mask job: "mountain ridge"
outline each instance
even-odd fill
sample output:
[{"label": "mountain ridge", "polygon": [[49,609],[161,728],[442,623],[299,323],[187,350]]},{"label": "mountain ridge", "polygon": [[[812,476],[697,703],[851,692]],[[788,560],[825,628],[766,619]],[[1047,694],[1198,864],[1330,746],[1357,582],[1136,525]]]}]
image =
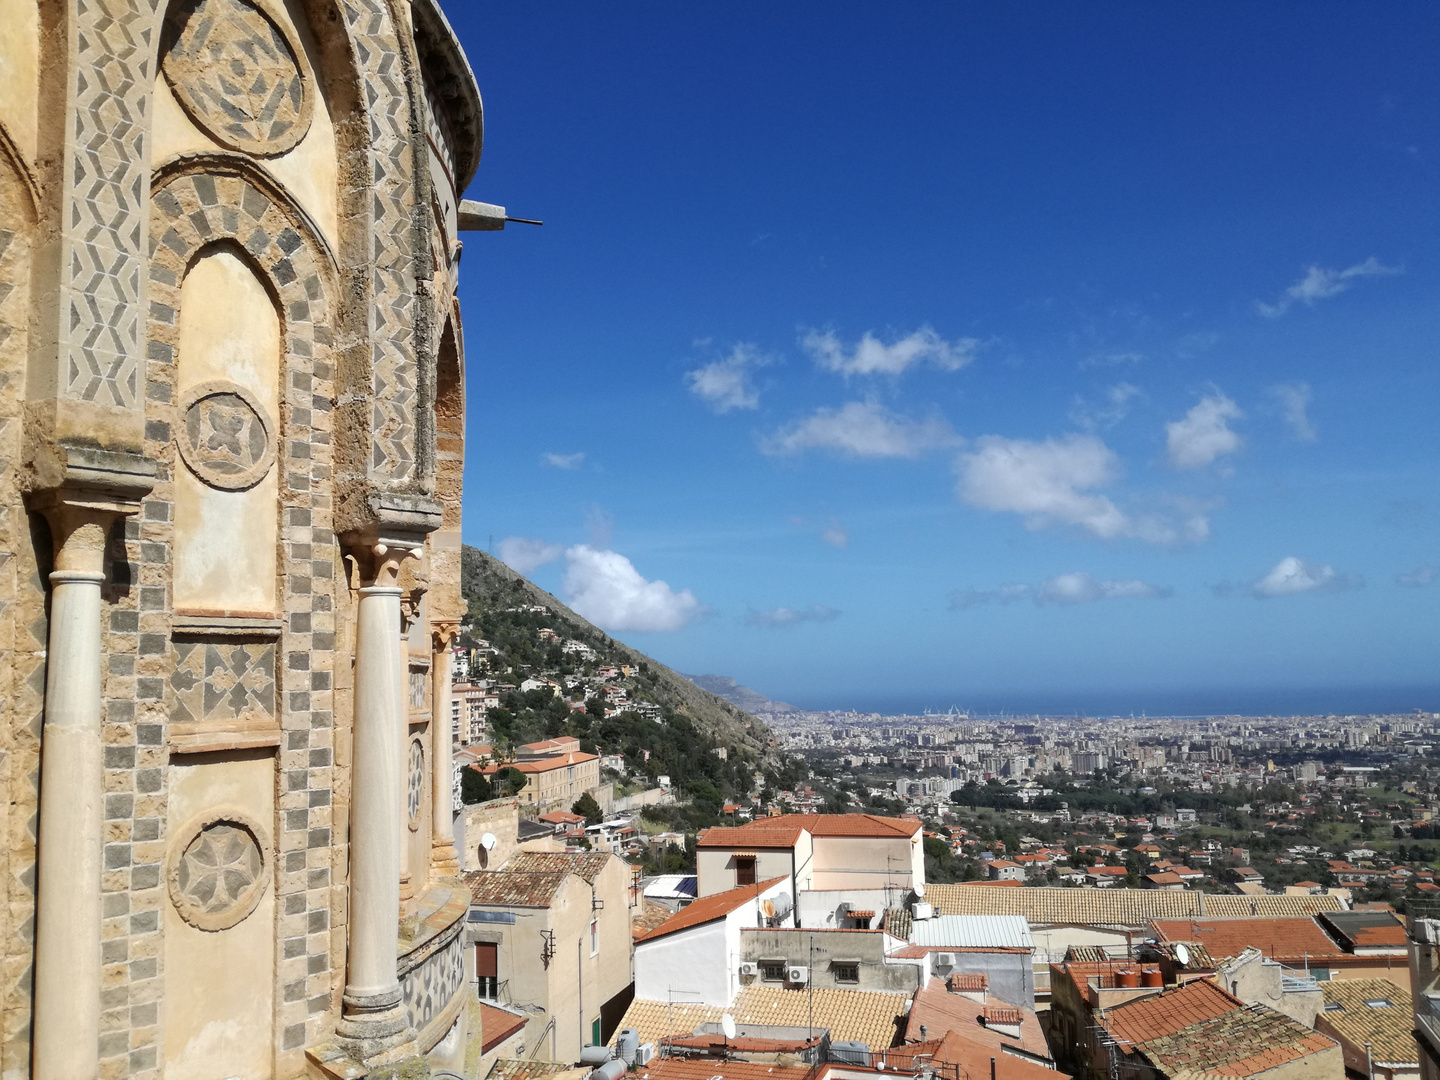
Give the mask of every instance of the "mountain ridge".
[{"label": "mountain ridge", "polygon": [[462,591],[469,604],[472,620],[486,604],[505,603],[502,597],[524,597],[524,602],[539,605],[577,629],[577,636],[613,655],[613,662],[647,666],[654,682],[657,699],[675,711],[689,717],[717,746],[739,749],[765,771],[773,771],[782,764],[775,737],[764,723],[735,703],[703,687],[665,665],[619,641],[572,610],[568,606],[485,551],[465,544],[462,548]]}]

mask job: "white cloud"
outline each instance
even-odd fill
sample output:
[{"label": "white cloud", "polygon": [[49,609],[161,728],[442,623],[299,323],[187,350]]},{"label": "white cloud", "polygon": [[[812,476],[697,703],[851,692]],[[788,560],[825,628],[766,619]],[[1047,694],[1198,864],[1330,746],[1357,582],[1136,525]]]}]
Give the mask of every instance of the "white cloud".
[{"label": "white cloud", "polygon": [[1249,588],[1250,594],[1259,599],[1275,598],[1312,592],[1333,592],[1362,587],[1364,581],[1357,575],[1339,573],[1331,566],[1310,563],[1300,558],[1291,556],[1282,559],[1266,574],[1254,581]]},{"label": "white cloud", "polygon": [[1296,302],[1312,307],[1318,300],[1330,298],[1349,289],[1357,278],[1388,276],[1402,273],[1401,268],[1384,266],[1371,256],[1362,262],[1342,270],[1333,270],[1314,265],[1309,266],[1302,277],[1288,288],[1275,305],[1256,301],[1257,312],[1269,318],[1277,318],[1284,315]]},{"label": "white cloud", "polygon": [[873,398],[862,402],[851,402],[838,409],[821,408],[813,415],[779,430],[761,441],[761,452],[776,456],[796,454],[808,450],[824,450],[855,458],[915,458],[933,450],[956,445],[961,441],[947,422],[937,416],[918,421],[892,413]]},{"label": "white cloud", "polygon": [[1171,595],[1171,590],[1138,580],[1099,580],[1087,572],[1075,572],[1058,575],[1036,586],[1025,584],[1009,584],[993,590],[962,589],[951,593],[948,604],[952,610],[961,610],[984,604],[1012,604],[1028,598],[1038,605],[1070,605],[1107,599],[1144,598],[1164,598]]},{"label": "white cloud", "polygon": [[1143,396],[1138,387],[1122,381],[1105,390],[1104,401],[1098,404],[1093,404],[1077,396],[1072,405],[1070,415],[1073,422],[1089,431],[1114,427],[1129,414],[1132,399]]},{"label": "white cloud", "polygon": [[753,345],[741,343],[734,346],[729,356],[685,373],[685,380],[691,392],[703,400],[717,413],[724,413],[736,409],[754,409],[758,407],[759,392],[752,379],[753,371],[770,363],[770,359],[761,354]]},{"label": "white cloud", "polygon": [[1110,499],[1091,490],[1112,482],[1118,474],[1118,458],[1101,440],[1092,436],[1073,435],[1041,442],[987,435],[977,440],[975,451],[960,455],[958,493],[963,502],[985,509],[1023,514],[1028,528],[1039,529],[1053,522],[1079,526],[1105,539],[1127,535],[1127,518]]},{"label": "white cloud", "polygon": [[1166,424],[1167,450],[1171,464],[1177,468],[1198,468],[1209,464],[1220,456],[1237,453],[1242,443],[1241,437],[1227,426],[1230,421],[1242,418],[1244,414],[1233,401],[1223,394],[1216,392],[1206,396],[1189,411],[1183,419]]},{"label": "white cloud", "polygon": [[822,605],[812,605],[798,610],[783,606],[765,611],[750,614],[745,620],[747,625],[771,628],[779,628],[791,626],[803,622],[818,622],[829,621],[841,613],[835,609]]},{"label": "white cloud", "polygon": [[913,365],[926,361],[943,370],[956,371],[969,364],[979,343],[975,338],[962,338],[948,343],[927,325],[887,346],[867,331],[849,354],[832,331],[808,330],[799,342],[820,368],[849,377],[853,375],[900,375]]},{"label": "white cloud", "polygon": [[1056,524],[1076,526],[1102,539],[1132,538],[1158,544],[1197,543],[1209,537],[1209,522],[1201,506],[1170,499],[1178,514],[1126,513],[1112,499],[1096,490],[1113,483],[1119,477],[1119,458],[1094,435],[1072,435],[1035,441],[990,435],[977,440],[973,451],[961,454],[956,463],[959,476],[956,491],[961,501],[978,508],[1023,515],[1027,528],[1038,530]]},{"label": "white cloud", "polygon": [[1428,587],[1440,579],[1440,568],[1432,565],[1424,565],[1413,571],[1397,574],[1395,578],[1396,583],[1404,587],[1415,588]]},{"label": "white cloud", "polygon": [[1041,604],[1067,605],[1109,599],[1142,598],[1163,598],[1171,595],[1170,590],[1142,581],[1133,579],[1117,580],[1099,580],[1084,571],[1058,575],[1042,584],[1036,594],[1036,603]]},{"label": "white cloud", "polygon": [[567,603],[579,614],[607,631],[655,632],[681,630],[703,612],[702,605],[690,590],[675,591],[663,581],[648,581],[638,573],[629,559],[617,552],[576,545],[565,551],[567,564],[563,584]]},{"label": "white cloud", "polygon": [[540,566],[560,559],[563,549],[560,545],[548,543],[540,538],[512,536],[502,539],[498,546],[498,557],[502,562],[521,575],[527,575]]},{"label": "white cloud", "polygon": [[585,457],[585,452],[579,452],[568,454],[563,454],[547,452],[541,455],[541,463],[547,466],[565,470],[574,470],[582,464]]},{"label": "white cloud", "polygon": [[820,536],[823,542],[838,549],[842,549],[848,546],[848,533],[844,525],[836,518],[832,517],[822,531]]},{"label": "white cloud", "polygon": [[1281,415],[1295,439],[1306,442],[1315,441],[1318,436],[1317,430],[1308,415],[1308,409],[1312,395],[1309,384],[1301,383],[1275,385],[1270,388],[1270,394],[1276,401],[1281,411]]}]

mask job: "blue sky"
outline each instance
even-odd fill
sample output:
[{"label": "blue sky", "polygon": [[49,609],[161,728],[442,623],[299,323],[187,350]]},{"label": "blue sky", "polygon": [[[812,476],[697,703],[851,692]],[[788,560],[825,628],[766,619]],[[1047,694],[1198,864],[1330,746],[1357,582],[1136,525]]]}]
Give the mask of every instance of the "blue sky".
[{"label": "blue sky", "polygon": [[466,237],[462,274],[469,390],[465,540],[501,554],[617,636],[684,672],[723,672],[770,696],[813,707],[1132,711],[1440,709],[1440,490],[1436,484],[1440,291],[1440,10],[1431,5],[667,5],[474,5],[447,5],[486,98],[486,148],[471,195],[546,224]]}]

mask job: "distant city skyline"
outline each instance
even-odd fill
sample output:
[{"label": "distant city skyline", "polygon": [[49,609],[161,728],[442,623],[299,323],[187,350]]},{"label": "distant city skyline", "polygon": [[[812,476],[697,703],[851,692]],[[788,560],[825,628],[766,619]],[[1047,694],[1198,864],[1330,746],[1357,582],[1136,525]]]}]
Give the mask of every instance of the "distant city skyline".
[{"label": "distant city skyline", "polygon": [[1439,249],[1440,12],[1422,6],[1384,11],[1334,4],[1192,9],[945,8],[798,5],[696,9],[451,9],[456,29],[486,88],[486,156],[469,195],[547,224],[464,238],[469,393],[465,533],[612,633],[681,671],[727,674],[769,697],[812,707],[1132,711],[1358,712],[1440,708],[1440,498],[1437,494],[1440,303]]}]

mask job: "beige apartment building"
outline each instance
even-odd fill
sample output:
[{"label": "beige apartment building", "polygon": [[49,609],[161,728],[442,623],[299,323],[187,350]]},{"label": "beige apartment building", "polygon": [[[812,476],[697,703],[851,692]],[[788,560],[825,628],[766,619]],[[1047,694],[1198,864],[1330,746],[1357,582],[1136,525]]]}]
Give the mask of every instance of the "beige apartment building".
[{"label": "beige apartment building", "polygon": [[630,916],[633,899],[631,867],[614,855],[598,853],[519,852],[500,869],[466,874],[472,897],[468,937],[473,958],[474,992],[481,998],[535,1012],[527,1026],[526,1045],[535,1057],[574,1062],[585,1044],[606,1044],[629,1003],[633,956]]},{"label": "beige apartment building", "polygon": [[583,753],[576,750],[556,756],[516,761],[512,763],[486,765],[482,771],[488,776],[493,776],[504,768],[513,768],[526,775],[527,783],[518,795],[522,805],[547,810],[561,805],[567,809],[584,793],[600,786],[598,755]]},{"label": "beige apartment building", "polygon": [[453,1068],[464,1048],[464,891],[451,838],[450,646],[458,627],[464,359],[457,291],[461,229],[503,226],[503,210],[459,201],[481,158],[482,104],[472,71],[436,0],[84,0],[4,0],[0,13],[0,687],[7,708],[0,743],[4,815],[0,1072],[11,1078],[356,1076],[423,1058]]}]

